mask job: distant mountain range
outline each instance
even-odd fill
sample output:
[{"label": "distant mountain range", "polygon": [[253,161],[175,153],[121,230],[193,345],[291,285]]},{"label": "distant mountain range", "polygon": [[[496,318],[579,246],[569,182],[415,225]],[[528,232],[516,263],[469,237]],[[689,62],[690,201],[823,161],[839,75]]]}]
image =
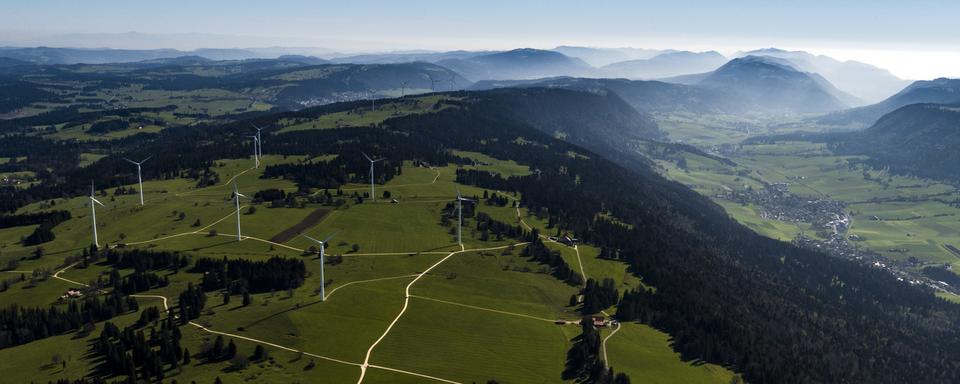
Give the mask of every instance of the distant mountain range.
[{"label": "distant mountain range", "polygon": [[637,81],[622,79],[593,79],[561,77],[531,80],[521,80],[479,81],[469,89],[484,89],[510,87],[528,88],[533,87],[564,88],[592,92],[609,91],[615,93],[640,112],[743,113],[807,114],[841,110],[847,106],[852,97],[838,90],[817,74],[801,72],[783,60],[769,57],[748,56],[730,61],[714,71],[702,74],[682,76],[674,83],[658,81]]},{"label": "distant mountain range", "polygon": [[[762,111],[781,111],[803,113],[823,113],[878,100],[893,94],[907,83],[878,67],[852,61],[841,61],[800,51],[788,51],[772,48],[739,53],[731,63],[722,55],[714,51],[698,52],[628,48],[604,48],[561,46],[550,50],[524,48],[507,51],[404,51],[347,55],[316,48],[289,48],[199,49],[192,51],[168,49],[137,50],[131,49],[34,47],[30,48],[0,47],[0,68],[30,64],[49,65],[86,63],[93,64],[145,62],[151,64],[196,64],[203,60],[217,61],[279,58],[286,61],[312,65],[329,64],[392,64],[422,62],[433,63],[452,70],[468,81],[499,80],[527,80],[561,76],[604,78],[659,79],[667,82],[707,87],[727,93],[737,91],[740,99],[751,101],[750,108]],[[746,72],[738,74],[728,73],[734,70],[743,71],[744,62],[736,60],[764,56],[766,64],[777,64],[779,75],[772,77],[749,77]],[[850,113],[831,117],[857,121],[860,125],[867,125],[883,114],[905,104],[895,104],[873,110],[855,110]],[[454,78],[434,79],[432,89],[445,90],[463,88],[466,84],[447,84]],[[922,98],[914,102],[945,102],[945,100]],[[775,70],[774,66],[765,65],[764,74]],[[317,52],[324,57],[310,56],[310,52]],[[756,70],[760,70],[761,63],[752,63]],[[715,71],[722,66],[725,71]]]},{"label": "distant mountain range", "polygon": [[674,52],[663,53],[648,59],[624,61],[610,64],[603,67],[604,74],[609,77],[620,77],[634,79],[653,79],[711,71],[727,62],[727,58],[715,51],[701,52],[678,51]]},{"label": "distant mountain range", "polygon": [[213,60],[237,60],[253,58],[261,58],[265,56],[244,49],[200,49],[193,51],[183,51],[171,49],[141,50],[115,49],[105,49],[55,48],[46,47],[22,48],[0,47],[0,57],[6,57],[36,64],[76,64],[81,63],[90,64],[125,63],[185,56],[197,56]]},{"label": "distant mountain range", "polygon": [[802,51],[789,51],[773,48],[764,49],[740,53],[737,57],[750,56],[764,56],[780,58],[786,60],[801,71],[820,74],[830,82],[840,89],[860,99],[865,103],[871,103],[879,101],[899,91],[908,85],[909,81],[898,78],[886,70],[875,66],[855,61],[840,61],[824,55],[815,55]]},{"label": "distant mountain range", "polygon": [[782,60],[764,56],[748,56],[732,60],[716,70],[706,75],[696,85],[724,91],[737,96],[751,107],[764,112],[807,113],[819,113],[844,109],[855,99],[839,90],[818,74],[801,71]]},{"label": "distant mountain range", "polygon": [[637,60],[648,59],[663,53],[676,52],[672,50],[661,50],[637,48],[602,48],[590,47],[568,46],[559,46],[551,50],[564,54],[567,56],[580,59],[592,66],[597,67],[602,67],[613,63],[631,60]]},{"label": "distant mountain range", "polygon": [[876,104],[847,110],[827,115],[816,120],[821,124],[858,126],[862,127],[869,126],[878,120],[882,116],[899,108],[907,105],[921,103],[951,104],[960,103],[960,79],[939,78],[934,80],[926,81],[916,81],[892,96]]},{"label": "distant mountain range", "polygon": [[912,104],[895,110],[883,116],[871,127],[865,130],[840,135],[840,139],[834,143],[835,152],[843,154],[869,155],[868,163],[879,168],[888,168],[897,173],[905,173],[928,178],[949,180],[955,182],[960,181],[960,137],[960,104],[947,105],[937,104]]},{"label": "distant mountain range", "polygon": [[377,53],[354,55],[330,58],[330,61],[334,63],[376,64],[386,64],[412,62],[421,61],[434,63],[445,60],[458,60],[469,59],[477,56],[498,53],[500,51],[461,51],[435,52],[399,52]]},{"label": "distant mountain range", "polygon": [[555,76],[585,76],[593,73],[595,69],[580,59],[572,58],[558,52],[524,48],[503,52],[493,53],[458,59],[449,59],[437,61],[436,64],[449,68],[454,71],[473,81],[486,80],[515,79],[531,79]]}]

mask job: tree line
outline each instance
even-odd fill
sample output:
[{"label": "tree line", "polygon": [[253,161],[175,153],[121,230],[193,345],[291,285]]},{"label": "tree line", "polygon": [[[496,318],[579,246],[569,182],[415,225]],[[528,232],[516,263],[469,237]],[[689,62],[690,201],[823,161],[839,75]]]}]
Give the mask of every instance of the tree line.
[{"label": "tree line", "polygon": [[303,284],[306,274],[306,266],[302,260],[285,258],[275,256],[263,261],[258,261],[243,259],[228,259],[198,258],[190,272],[204,274],[201,285],[204,290],[209,291],[224,289],[233,294],[268,292],[278,290],[284,290],[296,288]]},{"label": "tree line", "polygon": [[138,305],[135,298],[123,295],[119,292],[113,292],[102,297],[90,296],[77,300],[72,300],[65,304],[66,308],[52,307],[26,307],[14,304],[0,310],[0,348],[4,348],[27,343],[72,331],[79,331],[89,324],[110,319],[118,315],[138,311]]}]

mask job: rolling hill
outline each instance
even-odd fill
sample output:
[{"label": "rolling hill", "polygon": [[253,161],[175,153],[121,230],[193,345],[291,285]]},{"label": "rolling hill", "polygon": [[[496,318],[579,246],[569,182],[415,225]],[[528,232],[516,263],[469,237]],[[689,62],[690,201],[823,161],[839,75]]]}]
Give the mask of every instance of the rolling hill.
[{"label": "rolling hill", "polygon": [[593,72],[593,68],[581,60],[572,58],[558,52],[524,48],[509,51],[487,54],[467,58],[439,60],[436,64],[446,67],[462,75],[472,81],[510,79],[530,79],[554,76],[583,76]]},{"label": "rolling hill", "polygon": [[781,59],[755,56],[747,56],[732,60],[716,70],[704,76],[697,85],[737,95],[746,106],[757,111],[772,113],[816,113],[844,109],[852,98],[837,89],[819,75],[800,71]]},{"label": "rolling hill", "polygon": [[98,49],[76,48],[41,47],[22,48],[16,47],[0,47],[0,57],[8,57],[36,64],[95,64],[124,63],[175,57],[194,55],[213,60],[238,60],[263,57],[251,51],[240,49],[199,49],[192,51],[185,51],[170,49],[137,50],[133,49],[112,49],[104,48]]},{"label": "rolling hill", "polygon": [[960,103],[960,79],[939,78],[934,80],[924,81],[916,81],[892,96],[876,104],[846,110],[826,115],[817,119],[818,123],[836,125],[850,125],[858,127],[866,127],[872,125],[882,116],[906,105],[920,103],[949,104]]},{"label": "rolling hill", "polygon": [[884,115],[872,126],[866,130],[845,134],[833,144],[839,153],[870,156],[869,163],[879,168],[888,168],[892,171],[921,177],[960,182],[960,150],[960,105],[922,104],[911,104]]},{"label": "rolling hill", "polygon": [[614,63],[604,66],[602,70],[606,76],[615,77],[623,77],[633,79],[655,79],[711,71],[723,65],[727,60],[724,56],[715,51],[701,52],[678,51],[663,53],[648,59],[632,60]]},{"label": "rolling hill", "polygon": [[746,52],[738,54],[738,57],[749,56],[763,56],[774,57],[786,60],[796,68],[804,72],[817,73],[841,90],[861,99],[863,103],[874,103],[884,99],[903,89],[910,82],[899,78],[884,69],[865,63],[854,61],[842,61],[823,55],[814,55],[804,51],[789,51],[773,48],[769,48]]},{"label": "rolling hill", "polygon": [[651,49],[635,48],[606,48],[592,47],[570,46],[559,46],[552,49],[552,51],[559,52],[570,57],[578,58],[595,67],[600,67],[622,61],[648,59],[655,56],[669,51]]},{"label": "rolling hill", "polygon": [[608,91],[613,92],[637,110],[646,113],[659,113],[688,112],[700,114],[713,112],[720,113],[740,113],[746,110],[735,99],[725,92],[703,87],[655,81],[616,79],[603,79],[559,77],[546,79],[526,80],[481,81],[474,84],[470,89],[479,90],[508,87],[528,88],[533,87],[563,88],[591,92]]}]

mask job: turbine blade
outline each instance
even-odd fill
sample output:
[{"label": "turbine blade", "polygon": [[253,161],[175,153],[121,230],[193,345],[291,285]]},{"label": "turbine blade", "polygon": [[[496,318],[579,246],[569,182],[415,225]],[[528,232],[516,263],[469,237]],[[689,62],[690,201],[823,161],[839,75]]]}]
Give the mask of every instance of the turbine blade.
[{"label": "turbine blade", "polygon": [[373,162],[375,161],[364,152],[361,152],[365,158],[369,161]]},{"label": "turbine blade", "polygon": [[236,193],[237,196],[245,198],[250,199],[249,197],[241,193],[237,192]]},{"label": "turbine blade", "polygon": [[151,155],[145,158],[146,159],[141,160],[139,164],[141,164],[145,163],[145,162],[153,157],[153,155]]},{"label": "turbine blade", "polygon": [[139,165],[138,163],[134,161],[124,157],[123,159],[128,162],[135,165]]},{"label": "turbine blade", "polygon": [[95,198],[91,196],[91,201],[95,203],[105,207],[105,205]]},{"label": "turbine blade", "polygon": [[318,243],[322,243],[321,241],[309,236],[305,234],[301,234],[301,236],[305,237],[313,241]]},{"label": "turbine blade", "polygon": [[336,235],[339,231],[337,231],[333,233],[326,237],[323,241],[325,243],[327,242]]}]

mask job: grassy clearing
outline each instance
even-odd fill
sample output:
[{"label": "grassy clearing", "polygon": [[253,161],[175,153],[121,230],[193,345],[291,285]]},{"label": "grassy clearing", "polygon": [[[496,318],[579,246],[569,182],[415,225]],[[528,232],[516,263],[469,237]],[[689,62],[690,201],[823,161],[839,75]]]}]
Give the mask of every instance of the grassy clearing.
[{"label": "grassy clearing", "polygon": [[372,110],[373,105],[358,108],[348,111],[326,114],[315,119],[281,120],[280,124],[285,126],[279,132],[285,132],[316,129],[326,129],[342,127],[370,127],[381,123],[390,118],[415,114],[433,113],[451,107],[447,105],[439,105],[438,102],[442,100],[451,100],[456,99],[447,96],[435,95],[376,102],[376,109]]},{"label": "grassy clearing", "polygon": [[[646,383],[688,383],[693,384],[704,383],[729,383],[734,376],[729,370],[716,365],[682,361],[678,353],[671,351],[669,335],[642,324],[624,323],[616,334],[607,341],[607,350],[609,363],[616,371],[625,373],[633,379]],[[605,330],[604,337],[611,331]]]},{"label": "grassy clearing", "polygon": [[490,379],[506,382],[559,382],[570,340],[580,330],[573,326],[563,326],[541,321],[459,307],[423,300],[412,300],[408,311],[394,329],[375,350],[371,360],[375,364],[388,366],[462,382],[485,382]]}]

